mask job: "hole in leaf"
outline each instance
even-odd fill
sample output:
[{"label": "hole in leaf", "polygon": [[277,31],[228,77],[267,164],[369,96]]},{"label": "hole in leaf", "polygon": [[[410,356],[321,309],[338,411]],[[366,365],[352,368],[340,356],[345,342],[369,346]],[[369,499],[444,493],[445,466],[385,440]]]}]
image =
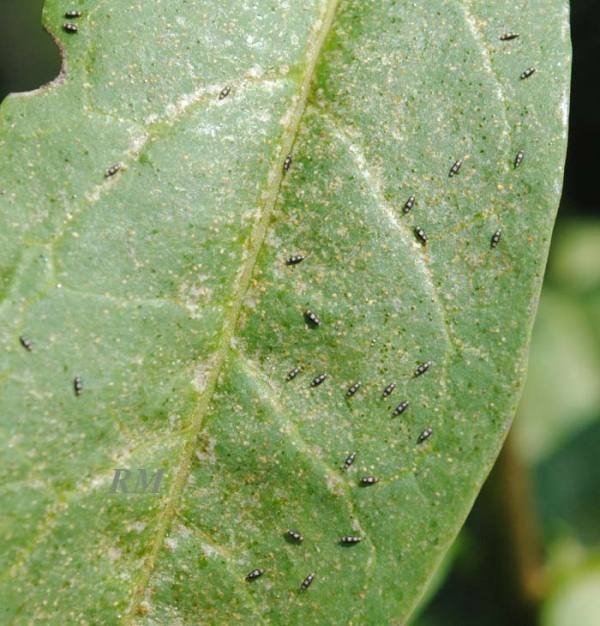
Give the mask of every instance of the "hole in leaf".
[{"label": "hole in leaf", "polygon": [[59,50],[52,38],[41,26],[41,16],[43,0],[30,0],[26,2],[16,2],[12,0],[0,0],[0,82],[0,101],[4,99],[8,93],[34,90],[58,77],[61,66],[61,58]]}]

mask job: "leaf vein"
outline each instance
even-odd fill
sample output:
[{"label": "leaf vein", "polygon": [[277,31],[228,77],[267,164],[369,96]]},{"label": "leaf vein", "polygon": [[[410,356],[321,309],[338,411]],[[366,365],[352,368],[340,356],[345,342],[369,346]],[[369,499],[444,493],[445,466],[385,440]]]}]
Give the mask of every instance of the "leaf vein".
[{"label": "leaf vein", "polygon": [[174,515],[189,474],[197,436],[201,429],[204,417],[208,413],[212,396],[217,386],[218,378],[228,352],[239,319],[244,296],[251,284],[255,265],[267,233],[271,217],[278,198],[283,174],[281,154],[290,154],[306,107],[315,70],[321,51],[332,25],[339,0],[329,0],[324,4],[322,14],[316,23],[307,46],[306,69],[300,85],[299,95],[290,104],[288,123],[280,140],[280,152],[274,149],[274,159],[267,178],[261,217],[250,236],[249,253],[232,293],[232,304],[229,312],[224,318],[221,340],[215,354],[215,364],[208,376],[204,391],[199,397],[196,411],[191,417],[191,426],[179,466],[175,471],[175,475],[167,502],[157,522],[155,540],[151,546],[135,583],[124,622],[133,624],[136,609],[143,597],[164,537]]}]

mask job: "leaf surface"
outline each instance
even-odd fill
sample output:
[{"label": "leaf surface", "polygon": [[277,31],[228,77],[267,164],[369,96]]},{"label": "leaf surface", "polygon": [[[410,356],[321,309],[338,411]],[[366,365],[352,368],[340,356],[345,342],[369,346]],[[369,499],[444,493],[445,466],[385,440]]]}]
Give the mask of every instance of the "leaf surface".
[{"label": "leaf surface", "polygon": [[[65,6],[48,0],[44,22],[65,46],[64,77],[39,93],[9,97],[0,109],[0,293],[2,481],[2,623],[299,624],[403,624],[458,531],[509,427],[524,378],[527,347],[561,185],[565,146],[569,61],[568,16],[565,1],[495,2],[433,0],[426,3],[314,0],[298,3],[222,1],[121,4],[111,0],[83,4],[76,34],[59,31]],[[111,492],[115,468],[166,472],[159,494]],[[289,543],[282,535],[290,528],[303,533],[303,543]],[[356,546],[339,545],[344,534],[363,538]],[[257,567],[266,573],[250,583],[243,576]],[[357,459],[347,471],[340,467],[353,450]],[[299,584],[313,571],[314,583],[303,592]],[[512,29],[521,36],[509,42],[498,37]],[[296,266],[285,263],[295,253],[307,257]],[[350,398],[345,390],[359,380],[363,386]],[[512,164],[519,149],[526,157],[518,169]],[[518,77],[531,65],[538,71],[526,80]],[[401,400],[410,404],[401,415],[392,415]],[[413,193],[416,203],[407,214],[402,208]],[[74,393],[73,378],[84,381],[80,396]],[[316,313],[321,325],[309,324],[306,311]],[[503,235],[495,248],[489,242],[499,228]],[[463,167],[450,178],[450,167],[459,159]],[[393,381],[397,386],[387,399],[381,393]],[[426,245],[414,235],[417,227],[427,235]],[[285,377],[295,366],[302,369],[292,381]],[[328,374],[322,385],[310,385],[319,374]],[[362,487],[366,475],[379,481]]]}]

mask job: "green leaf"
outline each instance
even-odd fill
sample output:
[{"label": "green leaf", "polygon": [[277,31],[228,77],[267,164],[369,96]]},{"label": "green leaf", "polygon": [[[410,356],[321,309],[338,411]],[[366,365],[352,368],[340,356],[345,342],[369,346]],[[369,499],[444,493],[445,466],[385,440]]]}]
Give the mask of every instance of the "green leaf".
[{"label": "green leaf", "polygon": [[[569,60],[567,3],[536,0],[528,3],[359,1],[150,3],[82,2],[77,34],[60,31],[64,5],[48,0],[44,20],[65,47],[64,77],[36,94],[9,97],[0,110],[1,208],[0,212],[2,459],[2,622],[197,624],[381,624],[405,622],[458,531],[509,427],[523,381],[527,347],[561,184],[565,145]],[[159,494],[111,492],[115,468],[165,470]],[[281,536],[290,527],[303,533],[303,543],[290,544]],[[346,548],[338,543],[342,535],[360,535],[363,542]],[[311,329],[302,316],[313,310],[323,323]],[[348,472],[339,468],[350,450],[358,454]],[[411,404],[401,416],[392,417],[393,408],[404,399]],[[293,253],[307,256],[299,266],[284,265]],[[243,579],[255,567],[266,572],[252,583]],[[314,584],[302,593],[299,584],[313,571]],[[415,226],[428,233],[427,246],[414,237]],[[380,482],[361,488],[359,479],[370,474]],[[411,213],[401,210],[411,193],[417,197]],[[364,385],[349,399],[346,388],[357,380]],[[457,158],[464,162],[456,177],[447,175]],[[398,386],[387,400],[381,390],[392,381]],[[498,38],[509,29],[521,35],[510,42]],[[433,363],[421,377],[412,375],[419,364]],[[419,445],[416,438],[428,427],[434,435]],[[499,227],[503,238],[494,249],[489,241]],[[288,382],[285,373],[298,365],[303,371]],[[520,149],[526,158],[517,170],[512,162]],[[81,395],[74,395],[73,378],[84,381]],[[309,382],[323,372],[329,377],[315,388]],[[19,335],[33,342],[29,352],[19,344]],[[530,78],[518,78],[531,65],[538,69]],[[284,159],[292,152],[294,161],[284,174]],[[114,163],[121,170],[104,177]]]}]

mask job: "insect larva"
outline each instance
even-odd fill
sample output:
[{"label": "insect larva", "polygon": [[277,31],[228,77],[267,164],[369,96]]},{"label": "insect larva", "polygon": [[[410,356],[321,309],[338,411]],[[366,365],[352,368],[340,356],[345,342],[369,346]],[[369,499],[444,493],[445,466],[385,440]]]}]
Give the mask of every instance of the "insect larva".
[{"label": "insect larva", "polygon": [[285,159],[283,166],[283,171],[285,172],[289,171],[290,168],[292,164],[292,155],[290,154],[289,153]]},{"label": "insect larva", "polygon": [[344,470],[348,470],[353,464],[355,460],[356,456],[356,452],[351,452],[346,458],[344,462],[343,467]]},{"label": "insect larva", "polygon": [[73,379],[73,386],[74,392],[76,396],[80,396],[83,390],[83,381],[81,377],[77,376]]},{"label": "insect larva", "polygon": [[245,576],[245,580],[249,582],[251,582],[257,579],[263,575],[265,571],[266,570],[259,568],[255,568],[257,569],[254,569]]},{"label": "insect larva", "polygon": [[370,486],[376,484],[379,480],[379,479],[373,476],[369,475],[370,476],[365,476],[360,479],[360,482],[361,486]]},{"label": "insect larva", "polygon": [[512,32],[507,32],[500,35],[499,39],[502,41],[509,41],[515,39],[519,37],[519,34]]},{"label": "insect larva", "polygon": [[76,33],[78,32],[78,28],[76,24],[70,23],[64,23],[62,27],[64,31],[71,34]]},{"label": "insect larva", "polygon": [[414,205],[415,201],[415,195],[410,195],[406,202],[405,203],[403,209],[403,211],[406,215],[406,213],[410,212]]},{"label": "insect larva", "polygon": [[286,378],[287,381],[293,380],[301,371],[301,367],[300,366],[296,366],[287,373]]},{"label": "insect larva", "polygon": [[304,317],[307,323],[312,326],[316,326],[314,327],[320,326],[321,322],[320,318],[314,313],[312,311],[308,310],[304,312]]},{"label": "insect larva", "polygon": [[384,389],[382,393],[382,397],[385,398],[389,397],[396,387],[396,383],[394,382],[389,383]]},{"label": "insect larva", "polygon": [[308,589],[313,582],[315,575],[314,573],[310,573],[302,582],[300,587],[301,591],[304,591]]},{"label": "insect larva", "polygon": [[497,247],[499,243],[501,238],[502,230],[498,228],[493,234],[491,238],[490,246],[493,248]]},{"label": "insect larva", "polygon": [[346,394],[347,397],[351,397],[357,393],[357,392],[360,388],[362,384],[360,381],[354,383],[347,389]]},{"label": "insect larva", "polygon": [[519,167],[522,163],[524,158],[524,152],[520,150],[517,153],[514,160],[514,168],[515,168]]},{"label": "insect larva", "polygon": [[286,265],[296,265],[302,262],[305,258],[305,256],[300,254],[296,254],[291,256],[286,260]]},{"label": "insect larva", "polygon": [[311,382],[311,387],[316,387],[320,385],[326,380],[327,376],[327,374],[323,373],[314,378]]},{"label": "insect larva", "polygon": [[425,246],[426,242],[427,244],[428,238],[424,230],[420,227],[414,227],[414,232],[416,236]]},{"label": "insect larva", "polygon": [[69,19],[78,18],[82,16],[82,12],[78,10],[69,10],[64,13],[64,17]]},{"label": "insect larva", "polygon": [[430,438],[433,432],[433,428],[429,427],[427,428],[421,432],[417,439],[417,444],[421,444],[429,438]]},{"label": "insect larva", "polygon": [[536,68],[532,67],[529,67],[521,73],[520,78],[522,80],[526,79],[533,75],[536,71]]},{"label": "insect larva", "polygon": [[105,171],[105,176],[106,178],[111,177],[117,173],[121,168],[121,164],[115,164],[111,166]]},{"label": "insect larva", "polygon": [[362,538],[358,536],[342,536],[339,541],[343,545],[354,545],[358,543],[362,540]]},{"label": "insect larva", "polygon": [[418,377],[422,375],[428,371],[432,364],[432,361],[427,361],[417,366],[414,372],[414,377]]},{"label": "insect larva", "polygon": [[449,177],[452,177],[458,174],[461,168],[463,163],[463,159],[457,159],[453,164],[450,169],[449,173]]},{"label": "insect larva", "polygon": [[303,540],[303,535],[298,532],[294,530],[288,529],[286,532],[286,537],[289,541],[297,543],[301,543]]},{"label": "insect larva", "polygon": [[403,401],[397,405],[392,414],[393,418],[400,415],[406,411],[409,406],[409,402],[407,401]]},{"label": "insect larva", "polygon": [[231,88],[230,86],[225,86],[221,91],[219,95],[219,100],[221,100],[225,98],[230,94]]},{"label": "insect larva", "polygon": [[31,351],[32,349],[33,344],[31,340],[23,336],[19,336],[19,340],[21,344],[26,350]]}]

